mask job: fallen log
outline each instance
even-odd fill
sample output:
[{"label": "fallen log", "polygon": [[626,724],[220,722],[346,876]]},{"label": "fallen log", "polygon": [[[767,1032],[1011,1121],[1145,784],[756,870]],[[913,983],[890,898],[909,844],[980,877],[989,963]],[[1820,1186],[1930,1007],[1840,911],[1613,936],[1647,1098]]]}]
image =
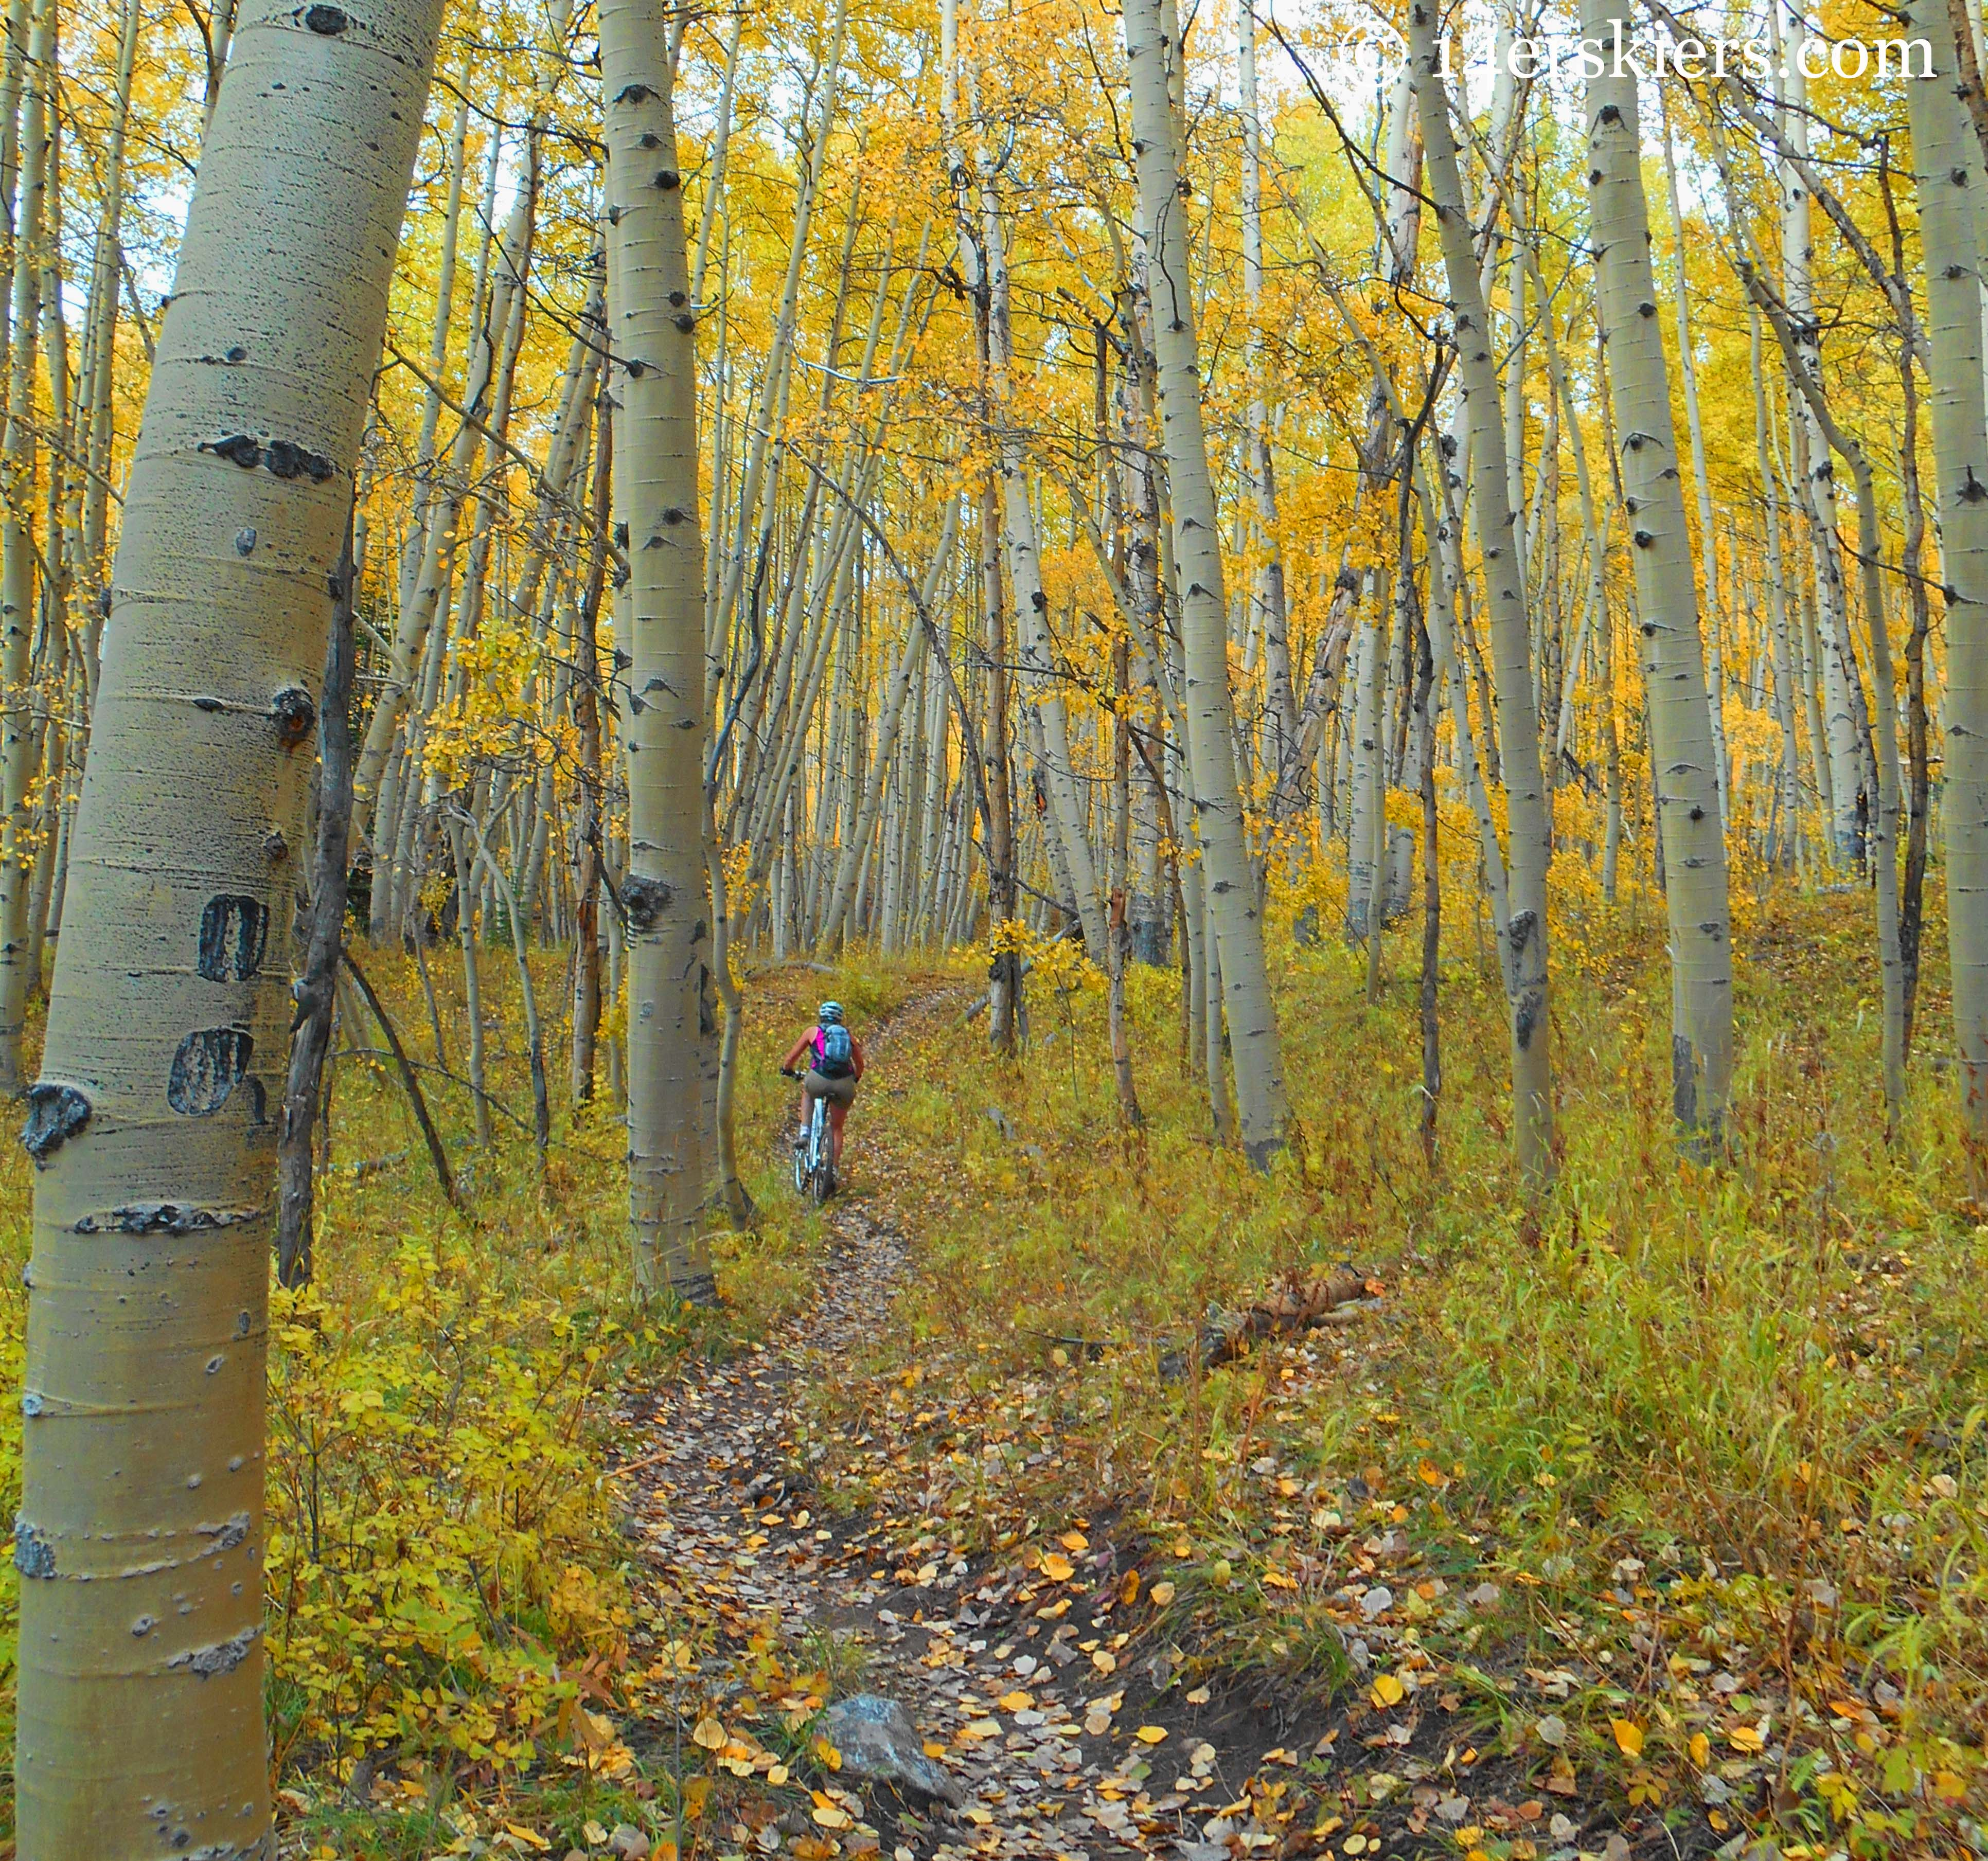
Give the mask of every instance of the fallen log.
[{"label": "fallen log", "polygon": [[1379,1284],[1348,1263],[1319,1273],[1294,1269],[1285,1275],[1264,1298],[1240,1310],[1216,1312],[1209,1319],[1192,1344],[1167,1352],[1161,1359],[1160,1372],[1167,1381],[1181,1379],[1196,1358],[1203,1371],[1240,1356],[1257,1340],[1321,1326],[1352,1323],[1371,1305]]}]

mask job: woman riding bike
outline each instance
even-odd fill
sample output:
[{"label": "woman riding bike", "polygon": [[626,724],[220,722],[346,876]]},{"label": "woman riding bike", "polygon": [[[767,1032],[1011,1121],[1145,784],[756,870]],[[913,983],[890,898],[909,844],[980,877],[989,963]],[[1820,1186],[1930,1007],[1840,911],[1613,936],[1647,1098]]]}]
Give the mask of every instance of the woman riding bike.
[{"label": "woman riding bike", "polygon": [[[832,1127],[832,1166],[839,1176],[843,1149],[844,1120],[865,1068],[862,1046],[846,1026],[843,1008],[837,1001],[828,1001],[820,1005],[816,1025],[798,1039],[782,1064],[783,1075],[801,1079],[800,1125],[805,1133],[810,1118],[812,1099],[827,1100]],[[797,1070],[803,1055],[808,1056],[808,1067],[804,1075]]]}]

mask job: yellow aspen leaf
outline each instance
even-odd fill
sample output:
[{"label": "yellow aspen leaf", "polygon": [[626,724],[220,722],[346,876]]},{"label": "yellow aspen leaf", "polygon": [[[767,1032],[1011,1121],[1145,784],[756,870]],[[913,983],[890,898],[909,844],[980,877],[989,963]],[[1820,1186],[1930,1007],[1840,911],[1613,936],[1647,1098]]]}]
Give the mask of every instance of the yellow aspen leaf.
[{"label": "yellow aspen leaf", "polygon": [[1134,1735],[1138,1741],[1149,1745],[1156,1745],[1166,1739],[1169,1734],[1165,1728],[1149,1724],[1139,1727]]},{"label": "yellow aspen leaf", "polygon": [[1645,1734],[1643,1728],[1633,1721],[1616,1717],[1611,1721],[1612,1731],[1618,1747],[1625,1755],[1633,1758],[1640,1756],[1644,1748]]},{"label": "yellow aspen leaf", "polygon": [[1058,1582],[1066,1581],[1074,1574],[1074,1567],[1068,1559],[1057,1553],[1051,1553],[1042,1559],[1040,1567],[1045,1575],[1053,1580]]},{"label": "yellow aspen leaf", "polygon": [[507,1822],[504,1826],[506,1832],[517,1840],[534,1849],[542,1851],[549,1850],[551,1846],[550,1842],[534,1831],[517,1824]]},{"label": "yellow aspen leaf", "polygon": [[1172,1603],[1177,1593],[1176,1586],[1171,1580],[1163,1580],[1153,1585],[1148,1592],[1149,1599],[1155,1607],[1165,1607]]},{"label": "yellow aspen leaf", "polygon": [[1709,1738],[1701,1731],[1693,1734],[1689,1741],[1689,1755],[1692,1763],[1696,1768],[1703,1768],[1709,1763],[1711,1749]]},{"label": "yellow aspen leaf", "polygon": [[692,1734],[693,1742],[702,1748],[712,1751],[719,1750],[726,1743],[726,1734],[720,1721],[714,1716],[706,1715],[699,1719],[694,1728]]},{"label": "yellow aspen leaf", "polygon": [[842,1758],[839,1750],[827,1740],[817,1738],[813,1744],[813,1753],[818,1761],[831,1771],[839,1771],[842,1766]]},{"label": "yellow aspen leaf", "polygon": [[1074,1555],[1080,1555],[1087,1552],[1090,1547],[1088,1538],[1082,1532],[1073,1529],[1061,1535],[1057,1542],[1067,1550]]},{"label": "yellow aspen leaf", "polygon": [[1000,1710],[1012,1713],[1026,1710],[1033,1706],[1033,1696],[1025,1690],[1016,1690],[1002,1696],[996,1702]]},{"label": "yellow aspen leaf", "polygon": [[1090,1657],[1093,1666],[1100,1674],[1108,1676],[1114,1672],[1117,1664],[1116,1657],[1108,1650],[1099,1649],[1093,1653]]},{"label": "yellow aspen leaf", "polygon": [[1726,1734],[1729,1744],[1736,1751],[1747,1754],[1756,1754],[1763,1748],[1764,1738],[1756,1728],[1748,1725],[1740,1725],[1730,1729]]},{"label": "yellow aspen leaf", "polygon": [[1373,1700],[1378,1707],[1385,1709],[1399,1704],[1405,1696],[1405,1688],[1399,1678],[1391,1674],[1381,1674],[1376,1677],[1371,1690]]}]

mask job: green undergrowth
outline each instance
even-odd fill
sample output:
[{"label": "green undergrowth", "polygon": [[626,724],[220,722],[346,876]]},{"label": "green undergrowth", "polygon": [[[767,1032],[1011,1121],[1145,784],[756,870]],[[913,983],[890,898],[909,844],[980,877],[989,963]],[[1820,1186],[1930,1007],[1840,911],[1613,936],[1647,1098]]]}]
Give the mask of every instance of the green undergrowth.
[{"label": "green undergrowth", "polygon": [[[1030,1047],[1015,1066],[984,1059],[979,1035],[941,1029],[888,1106],[890,1141],[922,1163],[901,1181],[925,1271],[869,1380],[853,1379],[836,1400],[899,1415],[928,1455],[928,1490],[905,1525],[1030,1564],[1068,1518],[1109,1518],[1142,1546],[1154,1632],[1187,1653],[1178,1685],[1216,1667],[1381,1717],[1406,1689],[1437,1684],[1479,1741],[1547,1789],[1601,1799],[1712,1846],[1770,1826],[1784,1846],[1871,1853],[1973,1837],[1988,1682],[1982,1551],[1988,1525],[1982,1211],[1962,1198],[1950,1075],[1928,1060],[1951,1043],[1934,930],[1903,1136],[1885,1146],[1868,904],[1839,894],[1750,907],[1736,940],[1740,1055],[1728,1161],[1712,1168],[1682,1158],[1669,1121],[1668,971],[1614,920],[1575,926],[1554,1002],[1560,1174],[1550,1197],[1530,1197],[1510,1158],[1503,998],[1464,920],[1445,942],[1439,1150],[1433,1173],[1422,1153],[1418,917],[1388,938],[1381,1000],[1366,1004],[1364,951],[1291,942],[1289,900],[1273,933],[1273,966],[1294,1122],[1290,1150],[1267,1177],[1212,1141],[1205,1099],[1181,1063],[1177,978],[1135,970],[1130,990],[1141,1131],[1119,1118],[1097,988],[1036,992]],[[1371,1276],[1372,1309],[1172,1381],[1161,1371],[1212,1310],[1245,1307],[1281,1279],[1343,1263]]]}]

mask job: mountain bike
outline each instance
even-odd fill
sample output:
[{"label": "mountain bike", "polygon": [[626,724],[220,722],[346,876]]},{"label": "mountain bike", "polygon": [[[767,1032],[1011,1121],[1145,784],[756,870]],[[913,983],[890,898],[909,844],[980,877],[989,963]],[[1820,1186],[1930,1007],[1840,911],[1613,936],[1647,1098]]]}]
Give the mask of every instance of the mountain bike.
[{"label": "mountain bike", "polygon": [[[810,1111],[807,1122],[797,1133],[793,1143],[793,1175],[796,1193],[809,1196],[818,1205],[833,1194],[836,1186],[833,1154],[833,1137],[827,1099],[817,1096],[809,1099]],[[783,1069],[784,1076],[795,1079],[803,1076],[798,1072]]]}]

